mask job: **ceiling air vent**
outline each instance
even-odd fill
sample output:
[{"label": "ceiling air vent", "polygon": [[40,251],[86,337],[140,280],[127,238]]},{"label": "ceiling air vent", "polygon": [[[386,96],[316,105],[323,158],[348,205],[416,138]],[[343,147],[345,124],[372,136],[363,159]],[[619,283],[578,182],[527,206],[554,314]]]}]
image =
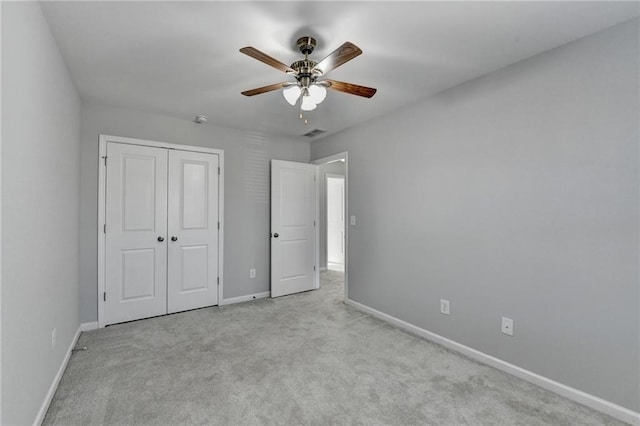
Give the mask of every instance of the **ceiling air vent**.
[{"label": "ceiling air vent", "polygon": [[311,131],[303,135],[303,136],[311,138],[317,136],[326,132],[327,131],[319,129],[315,129]]}]

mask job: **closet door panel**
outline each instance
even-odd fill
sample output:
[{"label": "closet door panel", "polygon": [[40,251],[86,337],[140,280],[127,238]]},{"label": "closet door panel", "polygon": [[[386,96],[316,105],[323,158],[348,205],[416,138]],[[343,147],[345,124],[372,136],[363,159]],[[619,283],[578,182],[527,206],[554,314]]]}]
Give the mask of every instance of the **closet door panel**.
[{"label": "closet door panel", "polygon": [[106,264],[105,274],[106,290],[104,297],[105,309],[105,325],[159,315],[166,313],[167,211],[167,149],[115,143],[107,144],[106,195],[106,223],[107,231],[105,236]]},{"label": "closet door panel", "polygon": [[218,173],[219,159],[218,155],[176,150],[170,150],[169,155],[168,198],[168,231],[169,235],[168,250],[168,313],[218,304],[218,263],[219,177]]}]

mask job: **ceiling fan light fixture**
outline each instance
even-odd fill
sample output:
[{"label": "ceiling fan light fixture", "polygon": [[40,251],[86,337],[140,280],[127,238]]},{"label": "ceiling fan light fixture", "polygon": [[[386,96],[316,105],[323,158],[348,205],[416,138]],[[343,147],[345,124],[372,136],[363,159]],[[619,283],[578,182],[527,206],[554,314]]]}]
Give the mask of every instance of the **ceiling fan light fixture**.
[{"label": "ceiling fan light fixture", "polygon": [[282,93],[287,102],[292,106],[296,104],[298,99],[299,99],[301,92],[301,88],[297,85],[293,85],[284,89]]},{"label": "ceiling fan light fixture", "polygon": [[311,96],[303,96],[302,99],[301,110],[306,111],[311,111],[315,109],[316,109],[317,105]]},{"label": "ceiling fan light fixture", "polygon": [[312,84],[309,88],[308,91],[309,95],[312,99],[315,104],[319,104],[325,100],[327,93],[327,91],[325,87],[316,84]]},{"label": "ceiling fan light fixture", "polygon": [[305,57],[294,62],[289,66],[251,46],[241,48],[240,52],[264,63],[295,78],[295,81],[287,81],[273,84],[241,92],[245,96],[252,96],[277,90],[283,89],[283,97],[292,106],[296,106],[300,100],[300,117],[307,124],[308,120],[304,118],[302,112],[315,110],[319,104],[323,102],[327,95],[327,88],[349,94],[370,98],[376,93],[377,89],[333,80],[318,80],[332,70],[362,54],[362,50],[350,42],[345,42],[322,60],[318,62],[308,57],[313,51],[316,45],[316,40],[312,37],[305,36],[298,39],[297,44],[299,50]]}]

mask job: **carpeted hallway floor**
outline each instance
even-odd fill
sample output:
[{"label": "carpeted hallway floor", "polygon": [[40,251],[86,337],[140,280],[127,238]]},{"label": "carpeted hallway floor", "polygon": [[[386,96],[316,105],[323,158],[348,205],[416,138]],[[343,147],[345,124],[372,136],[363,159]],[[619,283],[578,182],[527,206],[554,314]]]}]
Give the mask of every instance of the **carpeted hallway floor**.
[{"label": "carpeted hallway floor", "polygon": [[342,273],[324,272],[321,290],[275,299],[263,299],[248,303],[204,309],[118,325],[82,334],[78,346],[87,346],[88,350],[74,353],[44,421],[44,425],[135,425],[142,424],[165,425],[200,424],[258,425],[262,424],[457,425],[619,425],[617,421],[511,376],[463,357],[351,308],[343,303]]}]

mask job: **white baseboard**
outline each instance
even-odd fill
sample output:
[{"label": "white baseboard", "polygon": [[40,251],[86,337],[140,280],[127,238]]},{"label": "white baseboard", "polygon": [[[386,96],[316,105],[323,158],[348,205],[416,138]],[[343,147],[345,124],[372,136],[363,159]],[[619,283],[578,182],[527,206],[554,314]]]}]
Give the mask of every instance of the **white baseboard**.
[{"label": "white baseboard", "polygon": [[94,330],[98,329],[98,322],[96,321],[92,322],[83,323],[80,325],[80,329],[82,332]]},{"label": "white baseboard", "polygon": [[330,263],[328,263],[327,268],[327,270],[337,271],[342,272],[344,272],[345,268],[344,264]]},{"label": "white baseboard", "polygon": [[82,326],[79,326],[68,348],[65,356],[59,368],[59,369],[52,382],[33,424],[35,426],[41,425],[56,391],[65,370],[70,359],[73,349],[76,345],[80,335]]},{"label": "white baseboard", "polygon": [[628,409],[611,402],[555,381],[464,345],[414,325],[347,298],[346,303],[355,308],[412,333],[485,364],[503,371],[593,409],[604,413],[633,425],[640,425],[640,413]]},{"label": "white baseboard", "polygon": [[227,299],[223,299],[219,304],[221,306],[250,301],[258,299],[270,297],[270,293],[269,291],[263,292],[249,295],[236,297]]}]

